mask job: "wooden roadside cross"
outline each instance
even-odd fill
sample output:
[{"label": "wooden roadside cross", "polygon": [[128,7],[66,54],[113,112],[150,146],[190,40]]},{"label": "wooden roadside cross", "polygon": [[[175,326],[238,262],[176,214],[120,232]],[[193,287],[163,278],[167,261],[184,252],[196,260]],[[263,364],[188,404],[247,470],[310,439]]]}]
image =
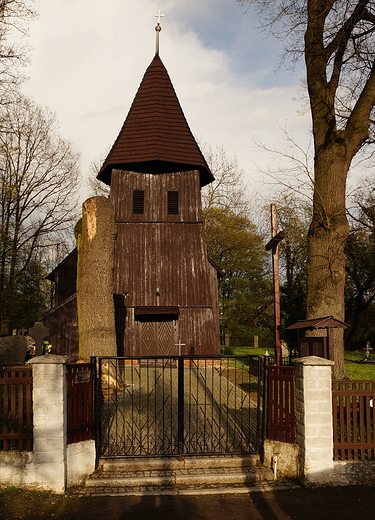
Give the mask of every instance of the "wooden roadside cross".
[{"label": "wooden roadside cross", "polygon": [[275,365],[281,365],[282,361],[282,354],[280,332],[281,321],[280,310],[280,298],[279,277],[278,254],[278,244],[285,236],[284,231],[277,232],[277,224],[276,205],[271,203],[271,227],[272,239],[267,243],[265,247],[267,251],[272,250],[272,256],[273,279],[274,301],[274,314],[275,336]]}]

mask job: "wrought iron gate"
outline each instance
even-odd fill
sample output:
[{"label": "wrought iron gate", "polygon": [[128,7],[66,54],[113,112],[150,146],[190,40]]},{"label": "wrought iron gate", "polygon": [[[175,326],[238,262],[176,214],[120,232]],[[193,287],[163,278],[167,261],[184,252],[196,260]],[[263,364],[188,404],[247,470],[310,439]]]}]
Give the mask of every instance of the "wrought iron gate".
[{"label": "wrought iron gate", "polygon": [[261,361],[258,356],[225,356],[215,357],[169,356],[165,357],[130,358],[122,357],[99,358],[99,390],[98,403],[100,456],[109,457],[148,457],[257,452],[261,436],[260,428],[261,406]]}]

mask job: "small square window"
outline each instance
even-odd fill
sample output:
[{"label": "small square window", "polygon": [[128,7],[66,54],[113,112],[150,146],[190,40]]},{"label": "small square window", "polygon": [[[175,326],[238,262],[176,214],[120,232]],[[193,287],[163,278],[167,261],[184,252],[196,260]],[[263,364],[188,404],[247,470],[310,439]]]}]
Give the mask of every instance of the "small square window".
[{"label": "small square window", "polygon": [[134,190],[133,193],[133,214],[144,214],[144,190]]},{"label": "small square window", "polygon": [[167,208],[168,215],[178,215],[179,211],[179,196],[178,191],[168,191],[168,210]]}]

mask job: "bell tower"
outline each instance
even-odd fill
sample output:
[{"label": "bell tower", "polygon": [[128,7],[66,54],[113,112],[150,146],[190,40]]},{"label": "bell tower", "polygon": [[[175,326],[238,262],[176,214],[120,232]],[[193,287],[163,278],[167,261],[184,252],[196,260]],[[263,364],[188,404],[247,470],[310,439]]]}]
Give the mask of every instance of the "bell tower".
[{"label": "bell tower", "polygon": [[219,327],[217,281],[218,271],[210,262],[207,256],[200,192],[201,187],[215,180],[191,132],[167,72],[159,56],[160,11],[158,16],[156,54],[146,71],[121,130],[97,177],[110,186],[110,194],[118,234],[115,242],[114,265],[114,295],[116,319],[117,346],[119,355],[174,355],[178,353],[177,343],[183,343],[182,354],[205,355],[219,353]]}]

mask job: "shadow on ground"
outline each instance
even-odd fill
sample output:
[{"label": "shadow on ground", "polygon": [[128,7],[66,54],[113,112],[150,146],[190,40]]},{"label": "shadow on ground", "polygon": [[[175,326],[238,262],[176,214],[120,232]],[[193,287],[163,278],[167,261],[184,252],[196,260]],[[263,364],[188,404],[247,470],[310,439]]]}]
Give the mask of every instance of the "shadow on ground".
[{"label": "shadow on ground", "polygon": [[353,487],[339,488],[297,489],[292,490],[240,495],[163,496],[91,497],[61,496],[23,491],[13,488],[0,491],[0,520],[34,520],[46,518],[57,520],[89,520],[93,519],[128,520],[208,520],[350,520],[358,518],[362,520],[375,520],[375,488]]}]

